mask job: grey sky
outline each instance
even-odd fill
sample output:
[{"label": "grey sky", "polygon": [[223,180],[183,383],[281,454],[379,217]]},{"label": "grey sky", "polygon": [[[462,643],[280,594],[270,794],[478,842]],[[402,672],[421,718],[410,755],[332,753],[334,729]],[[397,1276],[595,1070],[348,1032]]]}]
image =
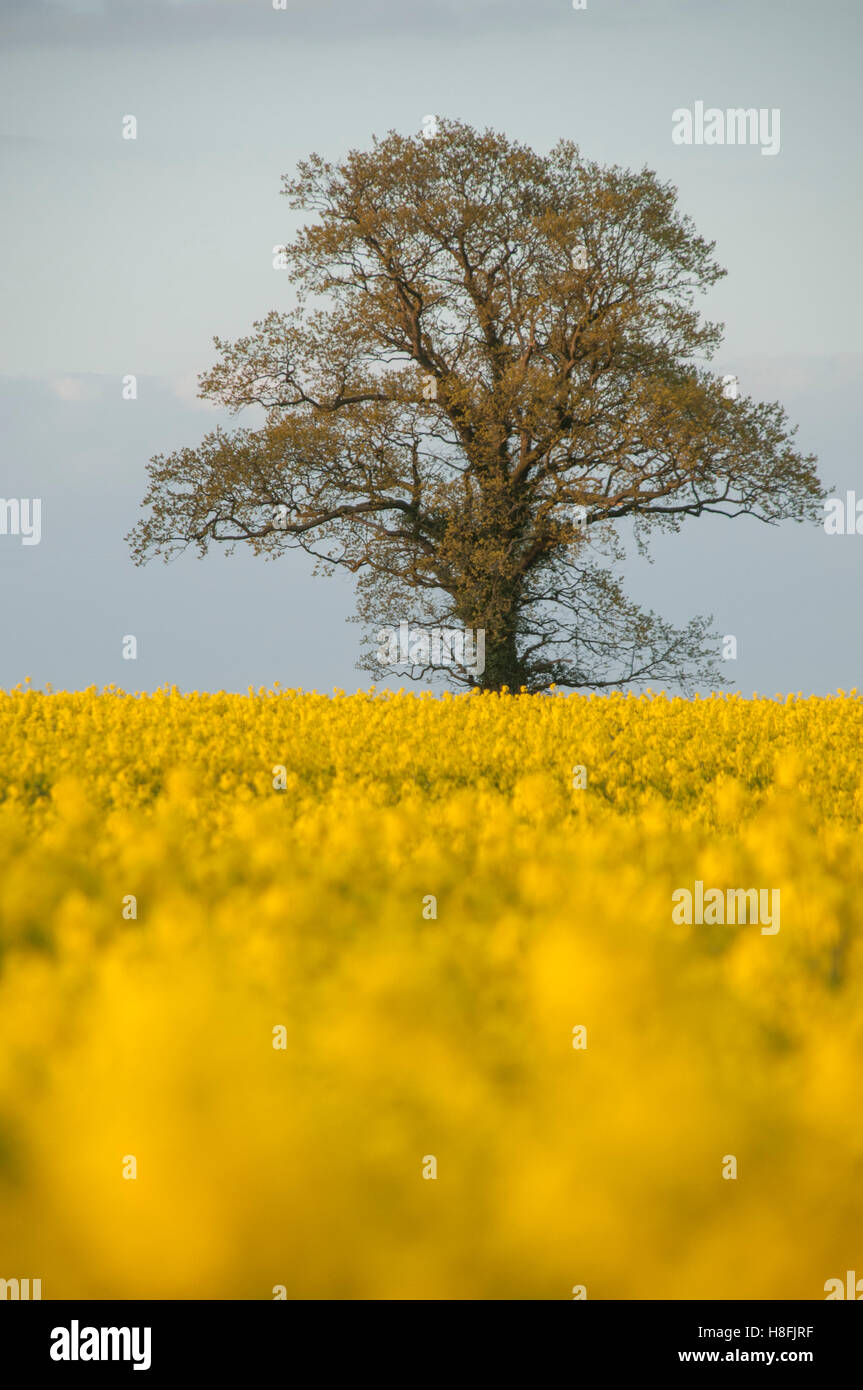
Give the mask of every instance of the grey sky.
[{"label": "grey sky", "polygon": [[[290,1],[283,12],[266,0],[176,0],[172,3],[18,0],[0,5],[0,148],[4,193],[0,263],[3,333],[0,345],[1,497],[42,497],[45,534],[37,547],[0,535],[0,687],[31,676],[35,683],[241,689],[274,681],[323,689],[364,685],[349,579],[312,580],[308,560],[296,554],[272,564],[238,555],[133,569],[122,538],[136,518],[149,455],[195,442],[222,417],[195,400],[195,375],[213,361],[212,335],[239,336],[257,316],[289,302],[287,275],[272,268],[272,247],[289,239],[299,220],[279,195],[281,176],[313,149],[334,157],[392,128],[412,132],[431,111],[494,127],[543,149],[570,137],[592,158],[637,167],[645,163],[679,186],[680,202],[730,272],[702,307],[726,324],[726,344],[713,366],[739,375],[742,391],[784,403],[830,488],[863,490],[859,438],[859,233],[861,206],[858,104],[862,17],[856,0],[591,0],[576,12],[570,0]],[[711,611],[719,630],[738,636],[739,660],[725,667],[743,693],[847,688],[860,681],[862,538],[791,526],[770,529],[746,519],[696,521],[654,549],[655,564],[626,567],[631,595],[676,621]],[[671,112],[699,100],[709,106],[781,109],[781,151],[771,159],[752,146],[674,146]],[[138,636],[138,662],[122,661],[121,638]],[[138,376],[138,400],[121,400],[121,378]],[[120,138],[126,114],[138,119],[138,140]]]}]

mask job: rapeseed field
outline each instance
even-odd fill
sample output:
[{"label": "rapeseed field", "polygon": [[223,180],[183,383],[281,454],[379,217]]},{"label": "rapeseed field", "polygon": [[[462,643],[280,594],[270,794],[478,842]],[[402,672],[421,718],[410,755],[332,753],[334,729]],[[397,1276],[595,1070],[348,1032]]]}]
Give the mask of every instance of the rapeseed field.
[{"label": "rapeseed field", "polygon": [[[0,1275],[40,1280],[46,1298],[824,1299],[826,1281],[863,1267],[863,835],[863,705],[856,692],[823,698],[338,694],[252,689],[248,695],[37,691],[21,687],[0,695]],[[695,902],[714,889],[778,892],[778,929],[706,911],[674,920],[674,895],[685,888]]]}]

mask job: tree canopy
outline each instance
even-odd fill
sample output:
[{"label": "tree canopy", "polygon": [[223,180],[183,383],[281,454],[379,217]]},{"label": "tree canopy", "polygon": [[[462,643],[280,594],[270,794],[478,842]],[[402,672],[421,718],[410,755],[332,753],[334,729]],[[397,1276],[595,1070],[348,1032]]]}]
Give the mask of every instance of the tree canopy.
[{"label": "tree canopy", "polygon": [[823,495],[813,457],[799,454],[782,405],[730,397],[708,365],[721,341],[721,325],[702,320],[695,301],[725,273],[676,201],[676,190],[651,171],[599,166],[566,140],[544,155],[493,131],[441,120],[432,138],[392,133],[335,164],[313,154],[283,186],[292,206],[315,216],[283,251],[297,298],[291,310],[270,313],[235,343],[215,339],[220,360],[201,379],[201,395],[233,411],[259,406],[256,426],[214,430],[198,445],[153,458],[144,515],[129,537],[135,560],[241,542],[268,556],[301,546],[324,567],[342,566],[358,575],[359,618],[371,628],[365,667],[381,678],[376,631],[401,624],[485,631],[485,670],[449,666],[452,681],[492,689],[602,688],[632,683],[717,681],[716,643],[703,617],[677,629],[625,595],[616,571],[622,556],[621,523],[645,552],[652,533],[706,512],[767,522],[820,520]]}]

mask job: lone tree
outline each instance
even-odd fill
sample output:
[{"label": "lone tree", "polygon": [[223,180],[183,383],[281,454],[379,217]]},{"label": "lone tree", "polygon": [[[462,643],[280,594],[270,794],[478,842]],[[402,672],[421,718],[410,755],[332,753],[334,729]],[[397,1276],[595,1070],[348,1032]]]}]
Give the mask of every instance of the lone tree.
[{"label": "lone tree", "polygon": [[[636,682],[716,680],[716,640],[701,617],[678,630],[626,598],[613,569],[623,555],[619,524],[627,520],[643,553],[652,528],[677,529],[687,516],[750,514],[765,522],[818,520],[823,496],[812,457],[798,453],[782,406],[735,398],[705,366],[721,341],[721,325],[702,321],[693,301],[726,273],[712,259],[713,248],[676,209],[675,190],[647,169],[637,173],[586,161],[569,141],[544,156],[497,133],[443,120],[432,138],[390,135],[334,165],[313,154],[283,186],[292,206],[318,214],[283,251],[297,292],[297,308],[269,314],[234,344],[214,339],[221,360],[200,379],[200,394],[236,412],[252,404],[261,408],[256,428],[216,429],[200,445],[151,460],[147,512],[129,537],[136,562],[193,546],[243,542],[266,555],[301,546],[327,569],[338,564],[358,573],[359,619],[371,625],[484,629],[486,657],[483,674],[455,665],[448,672],[454,682],[489,689],[599,688]],[[380,677],[379,657],[372,650],[361,664]]]}]

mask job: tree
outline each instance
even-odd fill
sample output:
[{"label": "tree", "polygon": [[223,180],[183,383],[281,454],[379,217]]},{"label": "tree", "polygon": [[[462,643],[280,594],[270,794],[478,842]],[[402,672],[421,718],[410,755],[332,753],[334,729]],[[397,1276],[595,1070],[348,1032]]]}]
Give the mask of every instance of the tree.
[{"label": "tree", "polygon": [[[335,165],[313,154],[283,186],[292,206],[318,215],[284,251],[298,297],[295,309],[270,313],[234,344],[215,339],[220,361],[200,379],[200,394],[236,412],[249,405],[262,408],[258,426],[211,432],[200,445],[151,460],[147,513],[129,536],[137,563],[188,547],[243,543],[268,556],[299,545],[327,570],[338,564],[358,574],[359,619],[374,626],[457,627],[485,631],[485,670],[449,669],[454,682],[495,689],[600,688],[644,681],[716,681],[715,640],[701,617],[679,630],[627,599],[615,574],[624,521],[644,554],[651,533],[704,513],[754,516],[764,522],[818,520],[823,496],[812,457],[798,454],[782,406],[733,398],[706,366],[721,340],[721,325],[702,321],[694,301],[725,273],[676,202],[675,190],[646,168],[637,173],[586,161],[572,142],[560,142],[547,157],[494,132],[442,120],[432,138],[390,135]],[[373,652],[361,664],[384,675]]]}]

